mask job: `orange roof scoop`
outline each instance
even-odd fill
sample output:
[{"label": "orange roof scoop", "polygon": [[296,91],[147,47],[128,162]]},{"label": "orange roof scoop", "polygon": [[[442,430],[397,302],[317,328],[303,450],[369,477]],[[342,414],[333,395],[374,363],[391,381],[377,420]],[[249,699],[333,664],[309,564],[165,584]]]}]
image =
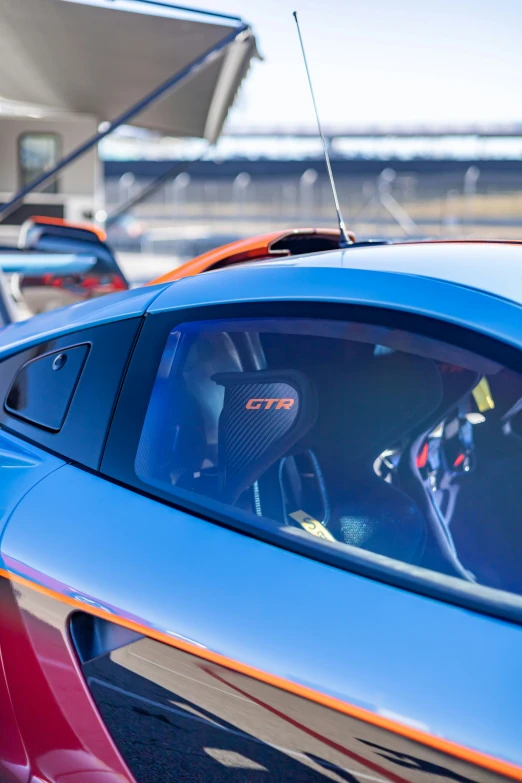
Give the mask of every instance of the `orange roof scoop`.
[{"label": "orange roof scoop", "polygon": [[[325,229],[305,228],[303,229],[290,229],[239,240],[222,246],[207,252],[193,259],[152,281],[149,285],[174,281],[190,276],[240,263],[261,260],[276,260],[283,257],[321,252],[340,248],[340,229]],[[351,242],[355,242],[355,235],[351,232],[347,232]]]}]

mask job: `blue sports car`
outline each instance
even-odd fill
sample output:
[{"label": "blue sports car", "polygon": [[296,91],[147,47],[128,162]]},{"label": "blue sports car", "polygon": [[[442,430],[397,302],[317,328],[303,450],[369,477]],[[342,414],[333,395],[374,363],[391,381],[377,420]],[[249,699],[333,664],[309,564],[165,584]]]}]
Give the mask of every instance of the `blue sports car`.
[{"label": "blue sports car", "polygon": [[515,243],[431,242],[357,247],[242,265],[85,302],[6,327],[0,334],[0,780],[9,783],[207,783],[348,781],[352,783],[479,783],[522,778],[522,245]]}]

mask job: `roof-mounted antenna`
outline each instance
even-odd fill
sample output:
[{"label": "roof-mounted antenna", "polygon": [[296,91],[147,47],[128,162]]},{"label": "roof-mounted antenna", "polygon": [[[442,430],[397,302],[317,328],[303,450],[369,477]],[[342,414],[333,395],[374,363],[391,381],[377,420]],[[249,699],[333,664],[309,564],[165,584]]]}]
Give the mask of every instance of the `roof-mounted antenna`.
[{"label": "roof-mounted antenna", "polygon": [[297,28],[301,48],[306,71],[318,128],[321,139],[334,200],[337,216],[340,233],[340,237],[339,244],[340,248],[345,248],[352,244],[347,234],[346,227],[342,216],[339,202],[334,179],[326,143],[319,116],[305,50],[298,19],[297,13],[295,10],[293,14]]}]

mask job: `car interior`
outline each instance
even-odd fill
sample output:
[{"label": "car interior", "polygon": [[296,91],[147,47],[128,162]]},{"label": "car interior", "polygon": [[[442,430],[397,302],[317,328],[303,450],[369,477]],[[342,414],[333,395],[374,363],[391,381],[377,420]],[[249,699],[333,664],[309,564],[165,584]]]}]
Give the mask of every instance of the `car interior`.
[{"label": "car interior", "polygon": [[235,512],[265,518],[280,526],[302,527],[318,539],[335,541],[416,566],[488,586],[522,593],[518,564],[522,553],[522,536],[519,531],[520,496],[517,479],[522,463],[522,442],[511,423],[522,414],[516,404],[522,399],[522,377],[487,359],[429,338],[371,325],[295,319],[188,324],[178,328],[169,338],[176,349],[169,373],[160,369],[147,415],[135,467],[141,479],[219,501]]}]

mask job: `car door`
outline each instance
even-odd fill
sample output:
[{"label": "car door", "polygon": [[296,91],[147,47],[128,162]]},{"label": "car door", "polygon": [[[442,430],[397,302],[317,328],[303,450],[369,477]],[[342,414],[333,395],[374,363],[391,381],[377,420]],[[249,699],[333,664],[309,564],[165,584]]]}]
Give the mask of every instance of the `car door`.
[{"label": "car door", "polygon": [[[91,470],[99,465],[116,395],[141,322],[138,316],[68,332],[60,322],[62,334],[52,336],[48,321],[42,323],[42,336],[30,336],[31,328],[23,325],[10,332],[6,342],[14,340],[15,352],[1,346],[8,355],[0,364],[0,396],[2,400],[0,440],[0,537],[4,534],[13,513],[27,495],[46,477],[74,461]],[[35,757],[50,750],[60,751],[66,736],[59,728],[46,732],[42,716],[47,713],[51,725],[56,716],[55,703],[47,687],[39,688],[40,660],[44,660],[64,678],[55,646],[44,633],[45,653],[32,646],[19,610],[12,581],[20,571],[34,579],[35,573],[5,551],[0,561],[0,589],[2,605],[0,628],[0,780],[29,781],[32,772],[36,775],[33,739],[39,749]],[[38,509],[37,518],[43,526],[50,507]],[[59,322],[51,321],[56,330]],[[60,492],[54,500],[60,503]]]},{"label": "car door", "polygon": [[[501,467],[517,470],[518,443],[503,441],[506,420],[522,393],[514,368],[519,352],[478,334],[446,328],[444,342],[433,331],[441,326],[402,311],[303,301],[275,301],[193,308],[159,306],[146,317],[121,392],[99,469],[69,461],[39,482],[16,506],[3,537],[2,556],[17,564],[13,599],[31,653],[26,662],[42,700],[60,709],[61,728],[42,740],[40,720],[21,703],[28,684],[18,681],[14,702],[45,779],[56,779],[84,763],[94,775],[118,774],[141,781],[173,780],[396,781],[521,779],[519,733],[521,710],[519,666],[522,638],[516,570],[508,554],[521,544],[510,526],[516,516],[516,498],[505,504],[507,547],[488,530],[482,541],[495,543],[495,559],[482,558],[465,532],[470,507],[447,500],[455,482],[461,495],[477,495],[479,483],[465,483],[473,462],[502,448]],[[485,378],[498,407],[471,409]],[[474,443],[468,433],[471,413],[486,434]],[[60,765],[49,757],[57,742],[62,750]]]}]

